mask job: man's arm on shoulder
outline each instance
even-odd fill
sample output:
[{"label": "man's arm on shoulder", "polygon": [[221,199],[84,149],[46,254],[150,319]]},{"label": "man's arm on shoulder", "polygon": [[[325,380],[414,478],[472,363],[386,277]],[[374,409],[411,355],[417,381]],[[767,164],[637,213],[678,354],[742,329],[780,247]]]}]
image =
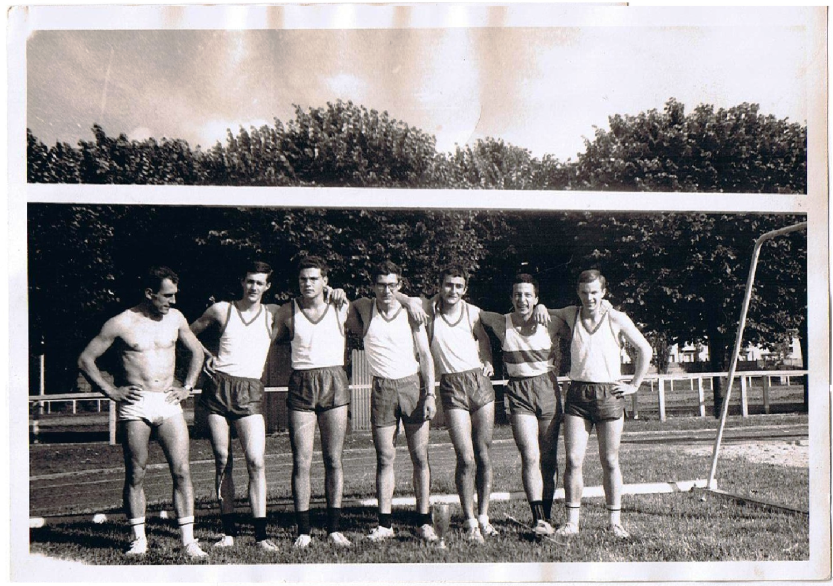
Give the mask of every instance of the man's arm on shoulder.
[{"label": "man's arm on shoulder", "polygon": [[410,317],[411,320],[423,325],[427,324],[430,318],[429,315],[431,305],[431,301],[423,297],[410,297],[400,291],[395,291],[394,296],[399,303],[404,306]]},{"label": "man's arm on shoulder", "polygon": [[273,342],[279,342],[290,335],[290,324],[292,317],[293,305],[291,301],[279,306],[275,305],[275,311],[274,316],[272,338]]},{"label": "man's arm on shoulder", "polygon": [[353,301],[350,306],[345,324],[345,328],[349,331],[358,336],[363,336],[363,324],[369,322],[370,318],[372,300],[368,298],[360,298]]},{"label": "man's arm on shoulder", "polygon": [[499,339],[502,342],[505,336],[506,323],[504,315],[498,313],[481,310],[480,313],[480,322],[494,333]]}]

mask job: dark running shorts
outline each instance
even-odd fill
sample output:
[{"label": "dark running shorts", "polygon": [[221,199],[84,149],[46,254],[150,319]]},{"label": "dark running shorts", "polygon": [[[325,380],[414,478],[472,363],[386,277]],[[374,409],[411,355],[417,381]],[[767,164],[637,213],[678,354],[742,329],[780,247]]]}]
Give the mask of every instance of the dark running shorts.
[{"label": "dark running shorts", "polygon": [[293,370],[288,385],[287,405],[289,409],[297,411],[311,411],[320,412],[350,404],[351,395],[346,372],[342,366],[334,366],[301,370]]},{"label": "dark running shorts", "polygon": [[566,397],[565,414],[581,417],[594,423],[619,419],[624,416],[624,398],[614,396],[613,391],[616,385],[609,383],[597,383],[574,381],[570,385]]},{"label": "dark running shorts", "polygon": [[205,379],[202,391],[200,401],[210,414],[217,414],[229,418],[240,418],[263,413],[264,386],[260,380],[233,376],[216,371]]},{"label": "dark running shorts", "polygon": [[395,426],[400,418],[406,423],[420,424],[425,422],[423,414],[424,398],[421,398],[421,381],[418,373],[401,379],[388,379],[373,377],[372,381],[371,402],[371,425],[376,428]]},{"label": "dark running shorts", "polygon": [[548,372],[537,376],[521,378],[510,378],[507,389],[507,396],[511,415],[526,414],[534,415],[540,420],[552,419],[561,414],[560,390],[554,373]]},{"label": "dark running shorts", "polygon": [[439,389],[442,405],[445,410],[452,409],[463,409],[472,413],[495,400],[495,393],[490,379],[483,374],[480,368],[458,373],[450,373],[441,375]]}]

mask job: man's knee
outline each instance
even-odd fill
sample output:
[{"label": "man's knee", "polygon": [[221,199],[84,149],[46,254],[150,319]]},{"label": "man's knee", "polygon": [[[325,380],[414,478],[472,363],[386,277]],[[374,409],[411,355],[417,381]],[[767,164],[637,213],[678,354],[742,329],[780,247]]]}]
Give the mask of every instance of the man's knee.
[{"label": "man's knee", "polygon": [[339,454],[327,453],[323,455],[323,461],[325,469],[331,472],[334,471],[338,471],[342,469],[342,460]]},{"label": "man's knee", "polygon": [[604,471],[608,473],[617,471],[619,468],[619,460],[618,453],[612,453],[608,454],[604,454],[600,455],[601,465]]}]

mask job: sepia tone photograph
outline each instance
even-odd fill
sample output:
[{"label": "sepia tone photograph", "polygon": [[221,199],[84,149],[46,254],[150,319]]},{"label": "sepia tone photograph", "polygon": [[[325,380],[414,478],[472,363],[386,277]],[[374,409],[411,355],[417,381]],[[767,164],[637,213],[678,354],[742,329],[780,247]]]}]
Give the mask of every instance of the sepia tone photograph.
[{"label": "sepia tone photograph", "polygon": [[123,580],[124,565],[140,580],[333,581],[473,582],[815,580],[830,576],[829,273],[824,10],[815,9],[650,9],[607,6],[342,6],[22,8],[11,12],[12,78],[26,81],[8,100],[20,146],[10,150],[11,327],[26,339],[11,349],[11,448],[28,456],[11,469],[13,579],[64,580],[50,568],[70,568],[77,579]]}]

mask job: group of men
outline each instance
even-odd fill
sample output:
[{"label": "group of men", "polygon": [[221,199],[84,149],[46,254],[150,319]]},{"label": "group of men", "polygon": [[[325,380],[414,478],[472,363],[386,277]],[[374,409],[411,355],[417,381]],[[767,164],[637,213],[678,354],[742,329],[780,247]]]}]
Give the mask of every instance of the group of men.
[{"label": "group of men", "polygon": [[[538,302],[538,282],[529,274],[518,275],[512,286],[512,311],[506,315],[484,311],[464,300],[469,280],[463,268],[452,266],[440,272],[439,293],[431,299],[403,294],[401,269],[389,260],[372,268],[373,297],[349,301],[343,290],[329,287],[327,264],[318,257],[304,257],[298,265],[299,297],[281,306],[262,302],[271,285],[271,267],[260,261],[246,267],[240,300],[214,303],[191,326],[175,308],[178,278],[170,269],[155,266],[145,277],[142,302],[109,320],[79,357],[79,369],[117,405],[125,459],[124,507],[133,534],[127,555],[146,554],[144,478],[151,430],[155,428],[173,475],[174,505],[185,555],[194,558],[207,557],[194,537],[193,491],[190,477],[188,431],[180,403],[192,393],[202,367],[206,375],[199,401],[208,415],[223,533],[213,547],[233,547],[238,536],[232,470],[232,431],[239,438],[248,468],[248,493],[256,546],[270,552],[278,548],[267,535],[263,371],[271,343],[288,339],[291,346],[291,373],[287,397],[293,465],[291,483],[297,527],[296,549],[311,545],[310,476],[315,428],[319,429],[324,466],[328,541],[338,548],[352,545],[339,528],[343,489],[342,450],[347,429],[350,390],[344,366],[348,331],[362,339],[372,380],[371,427],[377,462],[378,523],[366,537],[375,542],[396,536],[392,521],[395,445],[401,422],[413,466],[416,533],[425,542],[437,541],[430,513],[429,425],[437,411],[436,378],[449,435],[457,456],[455,482],[463,514],[465,539],[479,544],[497,533],[488,516],[492,479],[490,448],[493,433],[495,393],[489,377],[494,374],[488,329],[500,342],[508,380],[507,395],[513,436],[521,456],[523,486],[532,512],[532,531],[537,535],[575,535],[579,530],[583,459],[590,431],[597,428],[610,530],[619,538],[629,537],[620,520],[622,478],[617,456],[622,433],[624,397],[637,391],[650,363],[651,347],[626,314],[613,309],[605,299],[606,279],[596,270],[581,273],[577,290],[581,304],[551,311]],[[550,521],[557,476],[556,448],[562,418],[566,451],[565,492],[566,522],[555,530]],[[571,383],[563,406],[556,374],[559,337],[571,340]],[[97,368],[96,359],[115,344],[123,367],[110,383]],[[620,356],[623,339],[636,348],[635,372],[629,384],[621,383]],[[175,379],[176,344],[180,340],[191,355],[182,387]],[[211,329],[220,337],[216,355],[196,338]]]}]

